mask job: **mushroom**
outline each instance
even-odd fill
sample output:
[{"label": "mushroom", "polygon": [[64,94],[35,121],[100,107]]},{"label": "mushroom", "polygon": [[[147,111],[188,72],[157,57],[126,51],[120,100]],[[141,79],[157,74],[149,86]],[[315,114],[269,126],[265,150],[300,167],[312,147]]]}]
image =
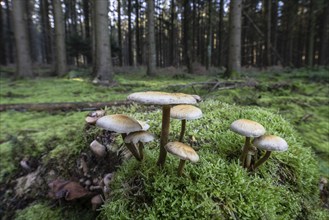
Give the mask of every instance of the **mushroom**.
[{"label": "mushroom", "polygon": [[168,140],[170,126],[170,105],[179,104],[196,104],[197,100],[191,95],[180,93],[169,93],[153,91],[148,91],[146,92],[139,92],[130,94],[127,98],[129,100],[141,103],[146,104],[162,105],[162,123],[160,143],[160,152],[159,157],[157,163],[162,168],[165,162],[167,152],[164,147],[167,144]]},{"label": "mushroom", "polygon": [[143,159],[144,155],[143,153],[144,143],[150,142],[154,140],[155,139],[154,135],[149,132],[145,131],[135,131],[137,132],[133,132],[126,136],[125,140],[124,138],[125,143],[132,143],[135,147],[137,143],[138,144],[139,154],[141,159]]},{"label": "mushroom", "polygon": [[183,143],[179,142],[175,141],[177,142],[170,142],[165,145],[165,149],[170,153],[180,158],[180,161],[178,169],[178,176],[182,176],[183,170],[186,160],[188,160],[192,162],[196,162],[199,160],[199,156],[198,155],[193,148]]},{"label": "mushroom", "polygon": [[85,121],[89,124],[95,124],[98,119],[106,114],[106,111],[102,110],[99,110],[92,112],[88,114],[88,115],[85,119]]},{"label": "mushroom", "polygon": [[256,138],[253,140],[253,144],[259,149],[263,150],[267,150],[266,151],[265,155],[256,162],[253,168],[255,169],[257,168],[265,162],[270,156],[272,151],[285,151],[288,149],[288,145],[286,141],[282,138],[274,135],[263,135],[263,136]]},{"label": "mushroom", "polygon": [[94,195],[96,196],[92,197],[91,201],[92,207],[93,212],[94,210],[95,212],[97,208],[101,206],[100,205],[103,203],[103,199],[101,195],[99,194],[98,195]]},{"label": "mushroom", "polygon": [[198,108],[194,106],[190,105],[178,105],[173,107],[172,106],[170,114],[171,118],[178,119],[182,120],[181,126],[181,130],[179,140],[181,143],[183,140],[184,135],[186,128],[186,120],[193,120],[202,117],[202,111]]},{"label": "mushroom", "polygon": [[106,154],[106,147],[98,142],[99,141],[95,140],[90,144],[90,148],[91,150],[96,156],[101,158],[105,156]]},{"label": "mushroom", "polygon": [[251,159],[252,155],[254,155],[257,150],[251,143],[250,140],[251,137],[258,137],[265,134],[266,131],[264,127],[260,124],[254,121],[253,121],[246,119],[240,119],[235,121],[230,125],[231,130],[237,133],[246,137],[245,143],[240,157],[240,161],[242,166],[248,168],[250,167]]},{"label": "mushroom", "polygon": [[[116,114],[114,115],[107,115],[100,118],[96,121],[96,125],[106,130],[113,131],[122,135],[123,141],[128,133],[143,130],[143,126],[136,120],[126,115],[120,114]],[[140,156],[137,150],[134,146],[130,144],[126,144],[127,147],[131,152],[136,159],[140,161]]]}]

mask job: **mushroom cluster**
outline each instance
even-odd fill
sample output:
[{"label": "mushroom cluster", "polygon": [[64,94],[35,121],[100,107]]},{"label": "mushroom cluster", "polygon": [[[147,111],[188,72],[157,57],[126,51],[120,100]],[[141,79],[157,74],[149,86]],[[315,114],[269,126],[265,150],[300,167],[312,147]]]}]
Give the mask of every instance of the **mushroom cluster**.
[{"label": "mushroom cluster", "polygon": [[[124,142],[125,142],[126,146],[132,154],[137,160],[141,161],[143,156],[141,155],[142,153],[138,151],[136,145],[126,141],[125,140],[128,134],[132,134],[133,133],[147,130],[150,126],[146,123],[135,119],[129,116],[122,114],[116,114],[112,115],[103,115],[102,117],[98,117],[95,121],[91,121],[97,126],[105,130],[114,132],[121,135]],[[106,148],[95,140],[89,145],[91,149],[96,156],[101,157],[106,153]]]},{"label": "mushroom cluster", "polygon": [[[240,161],[241,165],[245,168],[254,170],[266,161],[269,157],[272,151],[285,151],[288,149],[288,145],[286,141],[280,137],[272,135],[264,135],[266,131],[262,125],[257,122],[251,120],[245,119],[240,119],[233,122],[230,127],[232,131],[246,137],[244,147],[243,145],[242,153],[240,157]],[[266,150],[265,155],[261,159],[257,160],[257,149]],[[252,159],[253,155],[255,157],[254,162]],[[252,142],[251,143],[251,138],[254,138]]]},{"label": "mushroom cluster", "polygon": [[[201,110],[196,107],[189,105],[196,104],[198,100],[201,100],[199,96],[180,93],[171,93],[152,91],[148,91],[146,92],[139,92],[128,95],[128,100],[129,100],[144,104],[158,105],[162,106],[162,123],[160,139],[160,150],[159,157],[157,163],[158,166],[163,167],[166,159],[167,152],[165,147],[168,142],[170,126],[170,117],[177,118],[182,120],[182,126],[181,130],[180,141],[182,141],[184,135],[185,129],[186,120],[196,119],[202,116]],[[171,113],[172,108],[173,112]]]}]

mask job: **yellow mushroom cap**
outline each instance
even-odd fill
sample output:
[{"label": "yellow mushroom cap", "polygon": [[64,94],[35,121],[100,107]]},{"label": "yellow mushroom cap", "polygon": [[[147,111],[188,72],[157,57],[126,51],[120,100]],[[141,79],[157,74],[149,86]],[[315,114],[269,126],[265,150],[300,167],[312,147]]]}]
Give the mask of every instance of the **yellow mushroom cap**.
[{"label": "yellow mushroom cap", "polygon": [[146,92],[139,92],[130,94],[127,98],[129,100],[134,101],[145,104],[165,105],[176,104],[196,104],[197,100],[191,95],[182,93],[170,93],[154,91],[148,91]]},{"label": "yellow mushroom cap", "polygon": [[168,143],[164,146],[167,151],[172,154],[178,157],[183,160],[188,160],[192,162],[196,162],[199,160],[199,156],[198,155],[193,148],[183,143],[179,142],[175,141],[177,142],[170,142]]},{"label": "yellow mushroom cap", "polygon": [[245,119],[240,119],[235,121],[230,125],[231,130],[241,135],[248,137],[258,137],[265,134],[266,130],[265,129],[262,125],[257,122],[251,120]]},{"label": "yellow mushroom cap", "polygon": [[253,144],[259,149],[265,150],[268,151],[285,151],[288,149],[288,145],[286,141],[282,138],[274,135],[263,135],[253,140]]},{"label": "yellow mushroom cap", "polygon": [[113,115],[107,115],[100,118],[96,121],[96,125],[106,130],[113,131],[117,133],[128,133],[136,131],[142,130],[143,128],[140,123],[136,120],[126,115],[120,114],[117,114]]},{"label": "yellow mushroom cap", "polygon": [[170,113],[170,115],[172,118],[184,120],[190,120],[197,119],[201,117],[202,117],[202,111],[198,108],[194,106],[190,105],[177,105],[173,107],[172,106]]}]

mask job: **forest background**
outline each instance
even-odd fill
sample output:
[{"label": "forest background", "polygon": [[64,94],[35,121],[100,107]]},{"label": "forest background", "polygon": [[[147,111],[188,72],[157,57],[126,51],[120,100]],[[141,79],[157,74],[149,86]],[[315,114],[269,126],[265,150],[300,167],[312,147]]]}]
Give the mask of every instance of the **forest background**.
[{"label": "forest background", "polygon": [[[157,90],[198,94],[203,98],[202,109],[206,113],[200,127],[204,126],[214,108],[220,116],[224,115],[228,122],[239,115],[274,118],[278,123],[285,119],[296,132],[296,138],[290,128],[284,125],[293,142],[300,138],[302,149],[309,149],[316,162],[292,160],[298,168],[285,164],[285,156],[273,159],[283,164],[276,165],[272,163],[259,173],[267,180],[277,179],[288,184],[308,185],[313,176],[316,180],[311,185],[321,189],[317,191],[300,188],[294,191],[306,191],[287,202],[288,211],[282,211],[279,204],[269,211],[269,216],[275,218],[327,218],[329,205],[329,187],[328,183],[329,171],[329,88],[329,0],[159,0],[0,0],[0,146],[1,153],[0,198],[0,214],[10,219],[14,216],[24,219],[39,218],[45,214],[37,212],[41,208],[47,210],[47,215],[68,218],[76,215],[88,219],[96,216],[85,210],[85,205],[59,204],[52,210],[53,205],[46,196],[49,189],[44,182],[52,167],[60,178],[79,178],[81,173],[75,172],[75,162],[88,147],[91,136],[83,125],[84,111],[106,106],[114,101],[125,100],[128,94],[139,91]],[[222,218],[264,218],[261,213],[252,213],[250,204],[238,197],[233,201],[220,199],[233,196],[224,190],[222,197],[213,199],[216,207],[222,210]],[[228,148],[239,139],[229,136],[231,140],[222,141],[221,137],[209,137],[211,132],[199,132],[205,135],[198,140],[198,132],[186,137],[189,142],[196,137],[200,144],[222,144]],[[42,185],[32,185],[33,190],[29,191],[19,184],[19,179],[39,170],[43,175]],[[143,110],[154,113],[152,109],[137,110],[136,105],[119,107],[104,108],[117,113],[121,111],[140,116]],[[115,213],[119,203],[126,200],[117,195],[117,202],[106,204],[101,212],[102,218]],[[236,149],[232,152],[226,149],[221,157],[228,165],[240,150]],[[311,166],[309,179],[303,180],[301,163]],[[145,217],[144,209],[139,213],[125,208],[122,212],[125,217],[139,215]],[[267,203],[259,196],[256,201],[268,211]],[[27,172],[21,165],[21,161],[29,161],[31,166]],[[218,125],[214,121],[215,128],[224,131],[228,127],[225,123]],[[251,181],[248,175],[237,169],[244,181]],[[235,114],[227,115],[223,109],[236,109]],[[135,170],[137,165],[131,162],[125,168]],[[122,179],[133,174],[121,171]],[[67,168],[60,161],[63,157],[68,161]],[[269,130],[277,131],[279,125],[274,124]],[[152,190],[145,198],[154,197]],[[163,213],[156,213],[157,218],[164,217]],[[25,195],[16,195],[20,188]],[[123,207],[133,207],[134,205],[125,203]],[[281,189],[271,188],[286,195]],[[314,196],[305,200],[307,193]],[[51,123],[53,129],[44,129]],[[255,190],[250,196],[259,195]],[[217,101],[234,105],[218,104]],[[181,179],[176,179],[177,183],[183,183]],[[102,170],[101,176],[109,170]],[[233,169],[230,164],[226,170]],[[177,210],[179,216],[182,210]],[[81,135],[87,136],[82,140]]]}]

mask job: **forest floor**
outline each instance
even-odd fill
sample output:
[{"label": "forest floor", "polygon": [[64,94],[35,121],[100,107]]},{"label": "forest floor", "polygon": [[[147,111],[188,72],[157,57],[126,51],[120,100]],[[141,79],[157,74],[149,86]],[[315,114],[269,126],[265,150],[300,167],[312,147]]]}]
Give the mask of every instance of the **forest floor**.
[{"label": "forest floor", "polygon": [[[99,102],[123,100],[132,92],[151,90],[156,90],[197,94],[204,100],[218,100],[227,103],[244,106],[258,106],[280,115],[294,126],[306,147],[311,147],[319,164],[319,169],[323,182],[329,178],[329,80],[328,69],[304,70],[285,70],[266,72],[261,71],[246,72],[237,79],[233,80],[224,80],[217,74],[206,75],[190,75],[185,73],[163,74],[155,78],[148,78],[140,71],[121,73],[115,75],[116,84],[110,87],[93,85],[83,70],[71,71],[66,78],[51,78],[41,77],[31,80],[13,80],[5,74],[1,74],[0,85],[0,105],[8,104],[82,102]],[[69,175],[86,185],[87,180],[92,181],[97,178],[97,174],[86,177],[80,168],[82,157],[88,158],[87,163],[90,169],[99,171],[100,167],[107,167],[100,171],[104,174],[112,172],[125,158],[124,151],[119,155],[108,155],[113,162],[113,166],[104,166],[105,161],[97,161],[88,153],[82,154],[81,143],[90,143],[91,136],[99,135],[103,137],[112,135],[107,133],[89,134],[89,128],[85,126],[84,119],[88,112],[79,110],[75,111],[24,111],[10,110],[0,112],[0,149],[1,155],[0,168],[0,214],[8,218],[12,217],[16,210],[21,210],[34,201],[43,198],[48,191],[48,185],[35,187],[34,197],[28,196],[18,201],[15,195],[29,194],[30,179],[35,179],[41,183],[47,183],[55,173],[63,172],[62,176]],[[328,197],[328,184],[324,185],[321,196],[325,207],[329,208]],[[109,107],[105,109],[110,112],[123,107]],[[80,133],[81,139],[73,140],[69,137],[79,136]],[[47,176],[42,179],[37,177],[42,175]],[[66,167],[74,167],[70,171]],[[25,182],[20,185],[16,182]]]}]

